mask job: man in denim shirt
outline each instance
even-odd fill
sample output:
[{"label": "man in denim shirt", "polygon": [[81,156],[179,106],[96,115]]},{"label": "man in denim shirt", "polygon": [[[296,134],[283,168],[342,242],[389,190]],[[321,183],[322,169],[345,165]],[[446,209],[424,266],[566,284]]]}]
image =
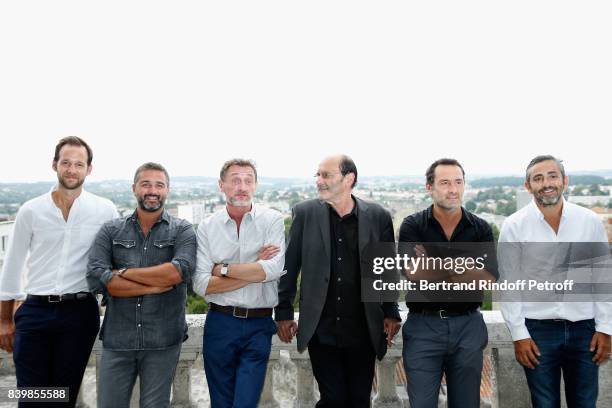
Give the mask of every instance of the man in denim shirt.
[{"label": "man in denim shirt", "polygon": [[105,223],[97,235],[90,253],[87,278],[91,290],[104,295],[106,311],[100,337],[103,341],[98,398],[98,407],[128,408],[135,378],[140,376],[140,407],[169,407],[171,386],[182,343],[186,336],[185,308],[187,284],[195,265],[196,239],[192,225],[186,221],[172,217],[164,209],[164,203],[169,191],[169,177],[163,166],[155,163],[146,163],[137,169],[132,188],[139,205],[132,215]]}]

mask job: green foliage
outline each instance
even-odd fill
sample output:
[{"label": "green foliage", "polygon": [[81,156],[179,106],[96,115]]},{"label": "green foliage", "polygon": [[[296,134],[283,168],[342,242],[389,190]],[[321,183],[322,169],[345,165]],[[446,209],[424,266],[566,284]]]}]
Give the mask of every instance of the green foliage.
[{"label": "green foliage", "polygon": [[492,233],[494,238],[494,241],[497,242],[499,238],[500,232],[499,228],[494,224],[493,223],[489,223],[492,229]]},{"label": "green foliage", "polygon": [[484,291],[484,296],[481,308],[481,310],[488,310],[488,311],[492,310],[492,292],[490,291]]},{"label": "green foliage", "polygon": [[576,185],[572,190],[571,195],[576,196],[608,196],[608,193],[602,190],[599,184],[592,184],[590,185]]},{"label": "green foliage", "polygon": [[465,206],[466,210],[471,211],[469,212],[473,212],[476,210],[477,206],[476,202],[472,200],[471,200],[467,202],[466,202]]},{"label": "green foliage", "polygon": [[189,314],[203,314],[207,312],[208,306],[205,300],[201,297],[193,292],[191,288],[188,291],[186,313]]},{"label": "green foliage", "polygon": [[287,237],[289,236],[289,232],[292,224],[292,218],[290,217],[288,217],[284,219],[285,237]]}]

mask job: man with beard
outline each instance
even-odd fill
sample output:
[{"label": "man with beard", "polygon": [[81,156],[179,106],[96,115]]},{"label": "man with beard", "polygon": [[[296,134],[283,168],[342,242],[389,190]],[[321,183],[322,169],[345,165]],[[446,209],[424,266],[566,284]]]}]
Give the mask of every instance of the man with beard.
[{"label": "man with beard", "polygon": [[197,233],[197,267],[194,277],[194,291],[205,298],[209,307],[204,329],[203,348],[203,357],[212,408],[256,408],[264,382],[272,337],[276,332],[276,325],[272,319],[272,308],[278,304],[278,281],[283,273],[284,255],[284,224],[282,215],[277,211],[253,203],[252,199],[257,186],[257,172],[254,164],[251,160],[233,159],[224,163],[220,172],[219,187],[226,197],[226,205],[200,224]]},{"label": "man with beard", "polygon": [[[357,169],[352,159],[344,154],[323,159],[315,175],[319,198],[297,204],[293,209],[293,220],[290,232],[285,265],[287,273],[281,280],[279,294],[280,302],[274,313],[279,325],[279,339],[289,343],[297,332],[297,350],[301,352],[308,348],[314,375],[319,387],[320,397],[317,407],[350,408],[369,408],[376,357],[382,359],[400,326],[401,319],[396,302],[364,302],[361,297],[362,279],[371,277],[372,270],[367,261],[367,249],[379,242],[394,243],[394,237],[391,215],[378,204],[363,201],[351,194],[357,180]],[[297,291],[297,280],[301,273],[299,326],[294,320],[293,302]]]},{"label": "man with beard", "polygon": [[[73,136],[61,139],[55,149],[52,167],[57,174],[58,184],[48,193],[24,203],[19,210],[0,279],[0,348],[13,353],[18,387],[68,387],[68,403],[55,405],[51,403],[45,406],[74,406],[82,379],[99,326],[99,312],[95,297],[89,292],[86,280],[87,255],[96,233],[103,223],[118,216],[115,206],[110,201],[91,194],[83,189],[83,183],[92,170],[92,151],[84,140]],[[14,302],[25,297],[25,301],[14,314]],[[20,407],[41,405],[41,404],[20,402]]]},{"label": "man with beard", "polygon": [[[487,327],[479,310],[482,300],[482,292],[436,292],[425,295],[425,299],[414,299],[409,292],[406,297],[409,314],[402,330],[403,338],[403,361],[407,377],[407,388],[411,408],[437,408],[442,374],[446,376],[449,408],[478,408],[480,404],[480,386],[483,361],[483,350],[488,342]],[[426,171],[426,188],[434,203],[426,209],[405,218],[400,228],[400,252],[406,250],[412,257],[465,257],[486,259],[483,269],[473,268],[468,270],[420,269],[409,271],[408,279],[457,283],[463,282],[494,281],[497,277],[492,230],[488,223],[463,208],[462,201],[464,191],[465,173],[460,163],[454,159],[443,158],[432,163]]]},{"label": "man with beard", "polygon": [[[560,407],[560,379],[563,372],[567,405],[571,407],[595,407],[598,393],[598,366],[610,357],[612,326],[612,302],[548,302],[502,302],[501,310],[514,342],[516,359],[524,368],[534,407]],[[560,243],[569,243],[575,247],[585,246],[576,243],[586,243],[592,250],[603,246],[605,256],[609,257],[608,239],[601,221],[592,211],[564,200],[563,193],[569,184],[562,161],[550,155],[542,155],[535,158],[527,165],[525,187],[535,197],[532,202],[506,219],[500,232],[500,263],[503,278],[510,277],[515,266],[519,265],[522,258],[519,243],[532,242],[530,250],[539,243],[551,242]],[[522,267],[524,274],[535,270],[536,261],[550,265],[556,255],[548,252],[530,262],[527,267]]]},{"label": "man with beard", "polygon": [[140,377],[140,407],[169,407],[171,387],[182,344],[186,337],[185,309],[187,285],[195,265],[196,238],[192,225],[188,222],[171,216],[163,207],[169,191],[169,177],[164,167],[156,163],[145,163],[136,170],[132,189],[139,205],[132,215],[105,223],[97,235],[89,257],[87,280],[92,291],[103,294],[106,311],[100,337],[104,343],[99,371],[98,408],[128,408],[136,376]]}]

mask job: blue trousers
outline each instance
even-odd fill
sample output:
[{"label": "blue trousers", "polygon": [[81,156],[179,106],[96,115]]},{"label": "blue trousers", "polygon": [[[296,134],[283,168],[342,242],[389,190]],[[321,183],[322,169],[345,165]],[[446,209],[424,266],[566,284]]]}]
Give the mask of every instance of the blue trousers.
[{"label": "blue trousers", "polygon": [[240,318],[222,313],[209,310],[206,318],[203,342],[203,359],[212,408],[256,408],[258,403],[263,386],[271,347],[271,340],[276,331],[276,325],[271,317],[253,318]]},{"label": "blue trousers", "polygon": [[[16,327],[13,356],[18,387],[69,387],[69,403],[46,403],[44,407],[74,407],[83,376],[99,327],[99,312],[97,302],[93,297],[84,300],[55,303],[41,303],[34,300],[26,300],[17,311],[14,318]],[[42,407],[40,402],[22,403],[18,407]]]},{"label": "blue trousers", "polygon": [[407,389],[411,408],[437,408],[442,374],[446,375],[449,408],[480,408],[480,387],[483,362],[483,349],[487,346],[488,336],[486,325],[480,312],[476,311],[469,314],[442,319],[438,316],[410,313],[402,329],[403,339],[403,362],[407,377]]},{"label": "blue trousers", "polygon": [[541,355],[538,359],[540,363],[535,369],[524,368],[531,395],[532,405],[536,408],[560,408],[560,381],[562,371],[565,385],[565,395],[568,408],[595,408],[598,394],[598,367],[592,360],[594,353],[589,351],[590,343],[595,331],[595,323],[593,319],[574,322],[562,320],[541,320],[525,319],[526,325],[532,339],[539,348]]}]

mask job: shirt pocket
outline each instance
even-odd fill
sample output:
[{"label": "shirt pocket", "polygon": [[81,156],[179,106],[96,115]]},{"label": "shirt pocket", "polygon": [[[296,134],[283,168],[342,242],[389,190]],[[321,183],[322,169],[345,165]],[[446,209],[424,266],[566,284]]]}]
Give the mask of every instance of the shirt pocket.
[{"label": "shirt pocket", "polygon": [[137,258],[138,260],[138,253],[135,240],[121,239],[113,239],[113,260],[116,268],[129,267],[134,267],[138,265]]},{"label": "shirt pocket", "polygon": [[159,264],[169,262],[173,259],[174,255],[175,245],[175,239],[163,239],[161,240],[154,240],[153,245],[155,249],[153,256],[153,260],[154,264]]}]

